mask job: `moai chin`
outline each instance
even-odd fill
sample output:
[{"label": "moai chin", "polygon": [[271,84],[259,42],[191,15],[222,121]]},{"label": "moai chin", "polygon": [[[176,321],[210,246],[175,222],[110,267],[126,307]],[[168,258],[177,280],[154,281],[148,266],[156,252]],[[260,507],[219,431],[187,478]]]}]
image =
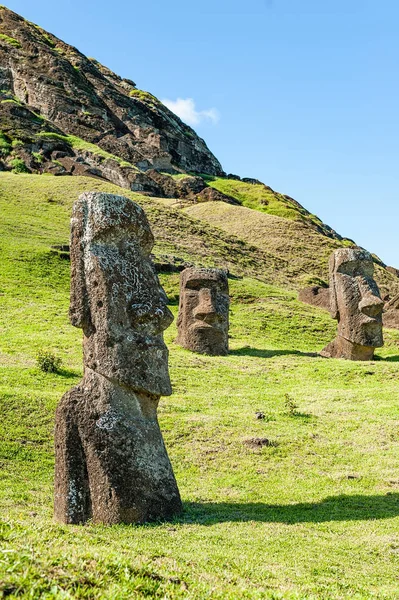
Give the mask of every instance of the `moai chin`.
[{"label": "moai chin", "polygon": [[321,355],[327,357],[345,358],[352,360],[372,360],[375,348],[383,346],[382,327],[382,317],[383,305],[377,285],[373,277],[374,267],[372,258],[369,252],[360,248],[342,248],[334,251],[330,258],[329,266],[330,270],[330,308],[331,316],[338,321],[338,328],[337,337],[322,350]]},{"label": "moai chin", "polygon": [[157,406],[161,395],[171,395],[171,387],[168,369],[168,351],[163,340],[163,332],[174,319],[166,305],[167,299],[153,268],[150,255],[154,240],[144,211],[129,199],[109,194],[92,192],[82,194],[74,206],[71,223],[71,291],[70,320],[73,325],[83,329],[84,373],[82,381],[63,396],[57,408],[55,426],[55,519],[63,523],[83,523],[90,519],[98,523],[133,523],[170,518],[179,513],[182,507],[176,482],[157,420]]},{"label": "moai chin", "polygon": [[178,329],[178,335],[177,342],[185,348],[195,352],[211,355],[228,355],[229,303],[229,293],[227,276],[226,272],[218,269],[204,268],[188,268],[181,272],[180,283],[179,311],[177,323]]}]

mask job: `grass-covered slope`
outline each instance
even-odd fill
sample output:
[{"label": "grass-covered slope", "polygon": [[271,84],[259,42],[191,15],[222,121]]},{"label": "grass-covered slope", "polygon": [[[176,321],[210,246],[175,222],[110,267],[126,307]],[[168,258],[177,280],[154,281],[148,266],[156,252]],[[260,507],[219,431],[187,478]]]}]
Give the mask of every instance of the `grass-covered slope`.
[{"label": "grass-covered slope", "polygon": [[301,220],[291,219],[260,212],[246,207],[231,205],[223,202],[193,204],[184,209],[185,213],[219,228],[244,240],[250,240],[253,245],[287,261],[287,272],[301,285],[311,284],[317,278],[328,281],[328,259],[333,250],[342,246],[342,242],[322,235],[311,228]]},{"label": "grass-covered slope", "polygon": [[265,281],[287,285],[292,285],[286,271],[286,262],[260,249],[199,220],[191,218],[180,211],[167,209],[159,201],[124,190],[115,185],[96,179],[81,177],[59,177],[2,173],[0,177],[0,217],[4,232],[0,252],[1,262],[6,263],[13,259],[17,259],[19,264],[23,262],[25,250],[31,249],[32,253],[29,260],[49,263],[49,271],[57,270],[57,260],[50,246],[67,244],[69,239],[69,221],[72,205],[82,191],[97,190],[128,196],[141,204],[146,211],[156,239],[154,255],[178,257],[198,265],[215,266],[229,269],[233,275],[249,274],[260,278]]},{"label": "grass-covered slope", "polygon": [[[276,201],[274,213],[262,209],[262,205],[248,206],[248,202],[243,202],[242,207],[220,202],[202,203],[185,205],[183,209],[185,213],[192,217],[217,227],[230,234],[286,262],[286,272],[290,279],[294,281],[297,287],[322,282],[328,283],[328,259],[334,249],[353,244],[350,240],[327,236],[322,230],[323,224],[316,227],[311,217],[306,217],[300,212],[293,211],[282,216],[277,213],[283,212],[284,204],[280,205]],[[399,292],[399,279],[376,263],[375,268],[376,279],[383,295],[390,292],[392,296]],[[234,184],[242,184],[233,180]],[[252,184],[244,184],[250,188]],[[217,182],[225,181],[218,178]]]},{"label": "grass-covered slope", "polygon": [[[80,189],[117,189],[94,180],[0,175],[0,596],[11,598],[246,598],[329,599],[397,598],[399,531],[399,429],[397,387],[398,332],[386,332],[386,347],[378,352],[378,360],[365,364],[319,358],[314,354],[334,336],[335,326],[326,313],[297,302],[294,293],[251,278],[231,279],[231,353],[226,357],[205,357],[180,349],[175,343],[175,323],[166,332],[174,394],[160,402],[160,422],[184,502],[185,514],[173,523],[141,526],[59,526],[52,522],[53,442],[53,413],[60,396],[81,377],[81,333],[70,326],[67,319],[69,276],[69,263],[48,250],[50,245],[67,242],[70,205]],[[182,227],[178,241],[161,205],[142,199],[161,240],[159,250],[170,251],[174,244],[189,257],[195,238],[193,221],[177,211],[177,228]],[[46,348],[60,356],[64,364],[60,374],[43,374],[35,365],[38,348]],[[164,286],[176,303],[179,275],[161,275]],[[214,229],[208,227],[206,239],[211,251]],[[268,440],[263,447],[246,442],[252,438]],[[263,411],[265,419],[255,419],[256,411]]]},{"label": "grass-covered slope", "polygon": [[332,228],[322,222],[316,215],[312,214],[299,203],[291,197],[275,191],[268,186],[260,182],[255,183],[256,179],[251,183],[241,180],[208,176],[203,176],[210,186],[223,193],[236,199],[243,206],[268,214],[303,222],[314,229],[333,238],[342,239]]}]

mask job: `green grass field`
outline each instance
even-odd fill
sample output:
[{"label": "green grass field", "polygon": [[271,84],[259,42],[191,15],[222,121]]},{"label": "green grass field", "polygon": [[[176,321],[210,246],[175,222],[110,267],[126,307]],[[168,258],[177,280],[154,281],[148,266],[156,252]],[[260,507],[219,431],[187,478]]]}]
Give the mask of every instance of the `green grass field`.
[{"label": "green grass field", "polygon": [[[385,331],[386,344],[371,364],[322,359],[315,354],[335,335],[335,325],[326,312],[298,303],[295,292],[254,278],[231,279],[231,353],[226,357],[207,357],[186,352],[175,344],[175,323],[166,332],[174,394],[161,400],[159,418],[184,503],[184,514],[174,522],[137,526],[63,526],[52,523],[52,510],[54,410],[60,398],[81,377],[81,332],[68,324],[69,263],[50,250],[50,245],[67,243],[70,207],[80,189],[115,189],[92,179],[0,175],[0,598],[79,598],[306,599],[399,598],[399,412],[398,391],[399,331]],[[58,374],[44,374],[36,365],[37,352],[44,347],[61,357],[64,365]],[[164,274],[160,276],[177,312],[178,274]],[[151,200],[140,198],[151,214],[161,214]],[[268,440],[262,448],[250,442],[253,438]],[[256,411],[264,412],[265,419],[256,419]],[[168,250],[166,236],[160,250]]]}]

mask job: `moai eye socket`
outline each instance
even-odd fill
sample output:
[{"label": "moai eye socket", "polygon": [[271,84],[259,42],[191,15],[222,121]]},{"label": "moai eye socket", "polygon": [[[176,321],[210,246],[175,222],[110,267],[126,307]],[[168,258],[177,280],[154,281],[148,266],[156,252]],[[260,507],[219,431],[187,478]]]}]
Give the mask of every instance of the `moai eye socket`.
[{"label": "moai eye socket", "polygon": [[382,302],[378,288],[373,276],[374,267],[372,257],[368,252],[360,248],[342,248],[335,250],[330,259],[330,298],[331,314],[338,322],[338,328],[337,337],[321,351],[321,355],[328,357],[345,358],[353,360],[372,360],[374,349],[383,345],[382,330]]},{"label": "moai eye socket", "polygon": [[180,288],[180,306],[178,320],[178,342],[184,347],[195,352],[212,355],[224,355],[228,353],[228,313],[229,303],[227,274],[219,269],[189,268],[181,273]]},{"label": "moai eye socket", "polygon": [[93,192],[82,195],[74,206],[71,249],[72,270],[70,315],[73,325],[84,329],[84,374],[82,382],[64,395],[57,408],[55,423],[55,518],[62,523],[83,523],[90,519],[99,524],[142,523],[151,520],[165,521],[179,514],[182,508],[180,496],[156,416],[159,397],[172,393],[168,369],[168,352],[161,333],[174,319],[166,305],[166,297],[153,270],[150,257],[152,234],[143,210],[125,197]]}]

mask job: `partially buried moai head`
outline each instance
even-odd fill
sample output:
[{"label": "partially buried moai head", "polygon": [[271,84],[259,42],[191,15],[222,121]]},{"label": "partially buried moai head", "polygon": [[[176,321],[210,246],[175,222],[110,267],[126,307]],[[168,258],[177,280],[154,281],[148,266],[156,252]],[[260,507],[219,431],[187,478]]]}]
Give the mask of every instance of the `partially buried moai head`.
[{"label": "partially buried moai head", "polygon": [[338,327],[337,338],[322,352],[326,355],[363,360],[372,359],[374,348],[383,346],[382,327],[382,316],[383,306],[378,287],[373,277],[374,267],[372,257],[369,252],[361,248],[342,248],[334,251],[330,259],[330,304],[331,316],[338,320]]},{"label": "partially buried moai head", "polygon": [[178,322],[178,343],[184,347],[195,352],[212,355],[226,355],[228,351],[229,305],[229,295],[227,273],[219,269],[203,268],[187,268],[181,273],[180,284],[180,296]]},{"label": "partially buried moai head", "polygon": [[161,287],[150,257],[154,241],[145,213],[138,205],[124,197],[102,193],[91,192],[82,194],[74,206],[72,215],[71,258],[72,274],[70,316],[72,324],[84,330],[84,366],[114,381],[136,391],[158,395],[167,395],[172,393],[168,369],[168,352],[163,339],[163,331],[172,323],[173,317],[166,305],[167,297]]}]

